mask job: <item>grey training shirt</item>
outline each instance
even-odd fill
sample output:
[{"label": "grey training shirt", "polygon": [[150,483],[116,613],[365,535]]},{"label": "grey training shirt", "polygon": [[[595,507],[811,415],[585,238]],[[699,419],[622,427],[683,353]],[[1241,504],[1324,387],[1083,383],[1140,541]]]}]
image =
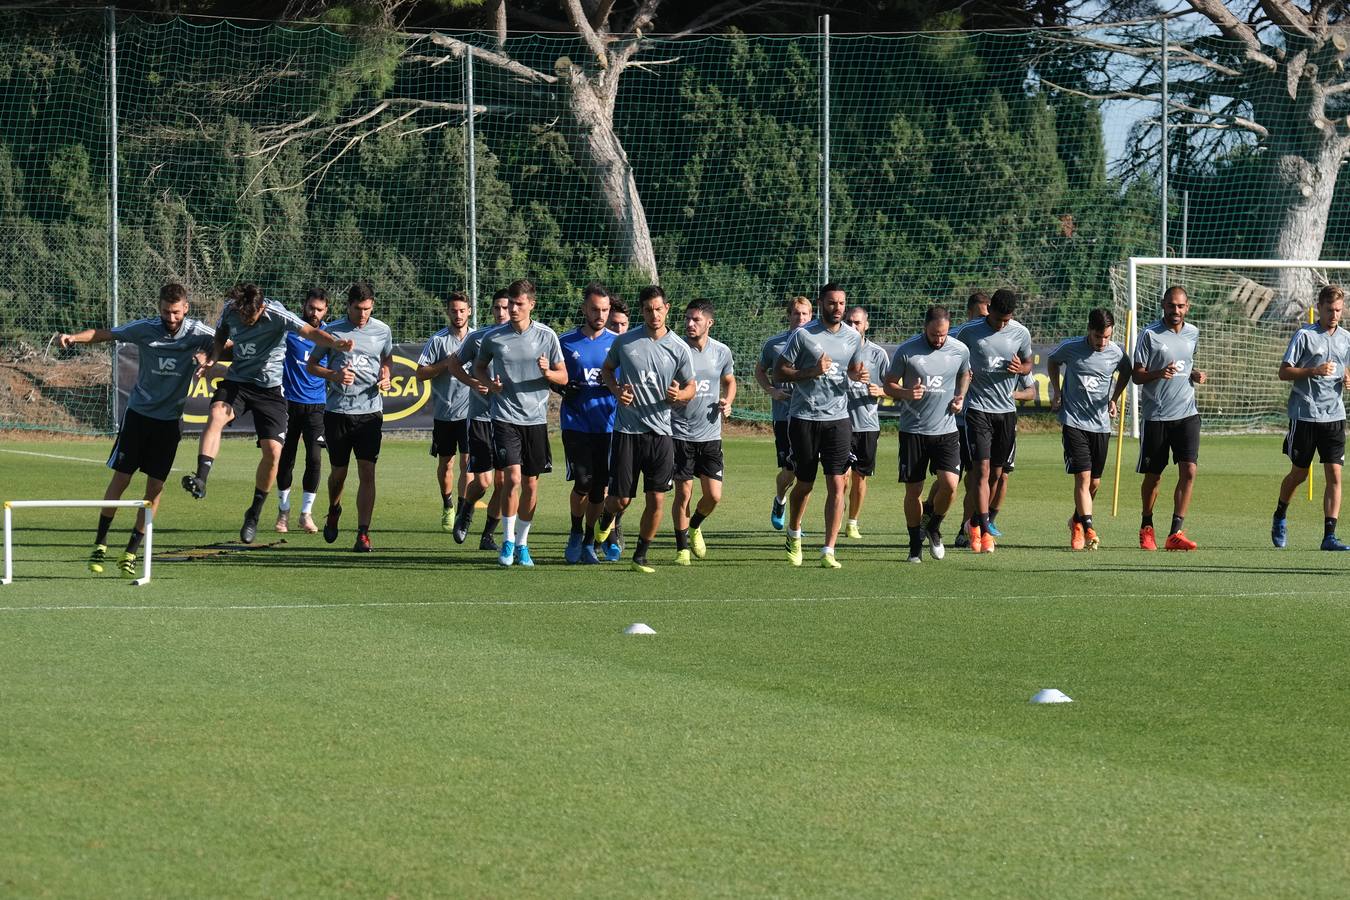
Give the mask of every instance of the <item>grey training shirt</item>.
[{"label": "grey training shirt", "polygon": [[334,338],[340,340],[351,339],[354,345],[351,351],[325,349],[319,363],[331,369],[338,370],[351,367],[355,381],[350,386],[328,382],[325,411],[347,415],[362,415],[383,412],[383,399],[378,386],[381,360],[393,354],[392,334],[388,325],[372,316],[363,327],[357,328],[345,316],[327,326],[326,331]]},{"label": "grey training shirt", "polygon": [[[469,375],[473,374],[476,358],[484,337],[494,330],[506,326],[497,324],[481,327],[468,333],[457,353],[460,363]],[[467,416],[471,421],[491,421],[489,398],[466,386],[468,393]],[[493,368],[489,366],[489,377],[494,374]]]},{"label": "grey training shirt", "polygon": [[[773,377],[774,366],[782,350],[786,345],[793,332],[789,331],[784,331],[768,339],[762,347],[759,362],[760,367],[764,370],[769,379],[770,383],[791,394],[794,386],[790,383],[779,383]],[[772,399],[771,403],[772,421],[787,421],[789,417],[790,399],[788,400]]]},{"label": "grey training shirt", "polygon": [[647,327],[643,326],[617,336],[606,356],[605,364],[617,367],[616,376],[622,383],[632,385],[635,397],[631,405],[618,404],[613,431],[631,434],[651,433],[673,435],[671,405],[667,397],[667,389],[674,381],[683,384],[693,378],[692,354],[686,341],[668,329],[660,339],[649,338]]},{"label": "grey training shirt", "polygon": [[197,366],[194,357],[198,352],[209,351],[214,341],[214,330],[197,319],[184,318],[175,334],[168,334],[162,319],[157,316],[138,320],[110,329],[117,341],[138,346],[138,368],[136,381],[129,395],[127,408],[149,418],[164,420],[176,420],[181,417]]},{"label": "grey training shirt", "polygon": [[[879,406],[880,398],[871,396],[869,390],[869,384],[854,381],[850,379],[848,383],[848,411],[854,433],[880,431]],[[862,349],[864,364],[869,372],[870,384],[881,385],[890,363],[890,355],[879,345],[870,341],[864,341]]]},{"label": "grey training shirt", "polygon": [[1333,332],[1328,332],[1317,324],[1307,324],[1294,333],[1282,361],[1298,368],[1312,368],[1331,361],[1336,368],[1329,376],[1315,376],[1294,381],[1288,403],[1289,418],[1294,421],[1331,422],[1344,420],[1346,415],[1343,399],[1343,378],[1350,359],[1350,332],[1340,326]]},{"label": "grey training shirt", "polygon": [[733,362],[731,350],[721,342],[708,338],[702,351],[686,340],[690,354],[696,394],[688,403],[673,405],[671,412],[674,438],[690,442],[704,442],[720,440],[722,432],[722,418],[719,406],[722,379],[733,374]]},{"label": "grey training shirt", "polygon": [[1194,366],[1194,353],[1198,338],[1198,328],[1185,322],[1180,333],[1175,332],[1161,321],[1156,321],[1142,330],[1135,350],[1134,365],[1151,372],[1160,370],[1170,363],[1179,363],[1179,368],[1171,379],[1159,379],[1142,385],[1139,392],[1142,418],[1146,421],[1174,421],[1198,415],[1194,387],[1189,379]]},{"label": "grey training shirt", "polygon": [[972,375],[966,406],[986,413],[1001,414],[1016,412],[1016,404],[1011,395],[1016,388],[1019,376],[1006,370],[1009,363],[1014,358],[1030,360],[1032,356],[1030,333],[1019,321],[1011,320],[996,332],[988,323],[987,319],[979,319],[962,326],[959,339],[969,350]]},{"label": "grey training shirt", "polygon": [[557,334],[550,327],[533,320],[523,331],[517,331],[513,323],[506,323],[484,336],[476,356],[476,363],[485,363],[490,374],[501,377],[502,390],[491,394],[490,415],[492,420],[521,425],[546,425],[550,384],[539,367],[538,360],[542,356],[550,366],[564,362]]},{"label": "grey training shirt", "polygon": [[[434,406],[433,419],[443,421],[456,421],[468,418],[471,389],[446,371],[431,380],[432,397]],[[435,365],[458,353],[463,343],[462,339],[453,335],[448,327],[439,331],[430,338],[424,347],[418,361],[419,366]]]},{"label": "grey training shirt", "polygon": [[244,326],[233,303],[226,304],[216,327],[217,332],[224,330],[226,339],[233,341],[232,360],[223,378],[228,381],[253,384],[265,388],[281,386],[286,351],[285,334],[289,332],[299,333],[306,323],[274,301],[265,298],[262,312],[255,324]]},{"label": "grey training shirt", "polygon": [[1108,433],[1112,431],[1109,406],[1113,374],[1129,368],[1124,349],[1114,343],[1108,343],[1102,351],[1094,350],[1087,336],[1066,339],[1051,352],[1049,359],[1060,366],[1061,383],[1061,406],[1057,416],[1061,424],[1087,432]]},{"label": "grey training shirt", "polygon": [[828,370],[819,377],[795,382],[790,405],[790,417],[814,421],[835,421],[848,418],[848,367],[862,361],[861,336],[855,329],[841,322],[833,333],[817,319],[793,331],[779,358],[795,369],[809,369],[819,362],[824,353],[833,361]]},{"label": "grey training shirt", "polygon": [[933,349],[925,334],[920,333],[901,344],[892,356],[887,376],[896,378],[901,387],[910,387],[921,380],[925,387],[925,394],[917,401],[899,401],[899,430],[910,434],[941,435],[957,431],[955,415],[948,410],[962,373],[970,371],[970,353],[965,345],[949,336],[941,348]]}]

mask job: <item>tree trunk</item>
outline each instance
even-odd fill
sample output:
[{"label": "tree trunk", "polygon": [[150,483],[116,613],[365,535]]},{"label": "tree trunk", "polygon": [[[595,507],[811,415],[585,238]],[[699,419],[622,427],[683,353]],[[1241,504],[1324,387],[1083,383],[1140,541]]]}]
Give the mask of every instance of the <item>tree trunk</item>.
[{"label": "tree trunk", "polygon": [[[1271,258],[1317,260],[1321,254],[1332,200],[1345,148],[1340,136],[1324,136],[1305,152],[1285,151],[1278,156],[1275,166],[1275,181],[1288,201],[1284,205],[1282,218],[1273,237]],[[1278,318],[1302,317],[1314,302],[1318,288],[1311,271],[1304,269],[1280,269],[1276,273],[1277,302],[1270,311]]]},{"label": "tree trunk", "polygon": [[[654,284],[657,280],[657,268],[653,244],[644,208],[627,154],[614,129],[613,104],[607,102],[603,88],[597,81],[604,76],[589,77],[576,67],[572,67],[567,85],[569,110],[574,123],[567,130],[574,155],[591,188],[609,212],[611,220],[611,242],[614,250],[624,264],[645,274]],[[610,72],[608,77],[617,77],[617,72]]]}]

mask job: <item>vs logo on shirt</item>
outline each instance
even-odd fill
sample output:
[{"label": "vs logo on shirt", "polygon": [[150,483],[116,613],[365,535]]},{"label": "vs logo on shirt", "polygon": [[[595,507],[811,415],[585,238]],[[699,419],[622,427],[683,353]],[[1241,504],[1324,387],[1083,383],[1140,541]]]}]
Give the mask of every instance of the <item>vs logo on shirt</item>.
[{"label": "vs logo on shirt", "polygon": [[582,376],[583,380],[587,385],[594,386],[600,386],[601,369],[597,367],[595,368],[586,368],[582,370]]},{"label": "vs logo on shirt", "polygon": [[157,369],[160,374],[168,374],[176,372],[177,368],[177,360],[170,358],[159,358],[157,361]]},{"label": "vs logo on shirt", "polygon": [[248,359],[256,356],[257,350],[257,346],[253,343],[236,344],[233,350],[233,354],[236,359]]}]

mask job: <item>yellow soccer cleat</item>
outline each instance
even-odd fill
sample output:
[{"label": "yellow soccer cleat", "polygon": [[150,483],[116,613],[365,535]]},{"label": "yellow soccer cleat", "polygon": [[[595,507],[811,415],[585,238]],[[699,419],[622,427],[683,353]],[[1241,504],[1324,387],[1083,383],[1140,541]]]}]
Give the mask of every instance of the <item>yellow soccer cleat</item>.
[{"label": "yellow soccer cleat", "polygon": [[125,577],[132,578],[136,577],[136,562],[137,558],[135,554],[128,552],[124,552],[118,563],[118,568],[121,574]]},{"label": "yellow soccer cleat", "polygon": [[857,524],[853,522],[850,522],[846,524],[845,534],[848,539],[859,540],[863,537]]},{"label": "yellow soccer cleat", "polygon": [[820,567],[827,569],[838,569],[842,568],[841,564],[838,562],[833,553],[822,553],[820,561]]},{"label": "yellow soccer cleat", "polygon": [[103,543],[95,546],[89,557],[88,566],[90,572],[96,574],[100,574],[104,572],[105,564],[107,557],[107,547]]},{"label": "yellow soccer cleat", "polygon": [[687,567],[691,565],[691,554],[689,549],[682,549],[677,551],[674,561],[678,565]]},{"label": "yellow soccer cleat", "polygon": [[694,556],[699,559],[705,559],[707,552],[706,544],[700,528],[690,529],[689,535],[690,547]]},{"label": "yellow soccer cleat", "polygon": [[651,566],[634,560],[631,564],[631,569],[636,572],[647,574],[654,574],[656,570]]},{"label": "yellow soccer cleat", "polygon": [[792,537],[788,536],[785,541],[785,547],[787,558],[790,564],[797,568],[802,565],[802,539],[799,537]]}]

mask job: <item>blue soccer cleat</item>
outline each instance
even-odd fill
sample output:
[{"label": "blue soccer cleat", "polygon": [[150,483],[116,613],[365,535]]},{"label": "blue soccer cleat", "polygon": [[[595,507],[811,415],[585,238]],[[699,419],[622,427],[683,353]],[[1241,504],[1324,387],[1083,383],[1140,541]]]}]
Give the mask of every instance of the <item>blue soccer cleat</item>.
[{"label": "blue soccer cleat", "polygon": [[507,540],[502,543],[498,560],[500,566],[505,567],[511,567],[515,562],[515,545],[513,541]]},{"label": "blue soccer cleat", "polygon": [[1350,545],[1340,542],[1335,533],[1324,537],[1319,549],[1326,551],[1343,551],[1350,550]]},{"label": "blue soccer cleat", "polygon": [[785,523],[786,504],[781,502],[776,497],[772,504],[770,521],[772,527],[776,530],[783,530]]},{"label": "blue soccer cleat", "polygon": [[621,559],[622,553],[622,545],[616,542],[609,542],[602,545],[604,552],[604,558],[606,562],[617,562]]},{"label": "blue soccer cleat", "polygon": [[518,545],[515,554],[517,564],[524,567],[533,567],[535,565],[527,545]]},{"label": "blue soccer cleat", "polygon": [[1287,522],[1285,518],[1272,518],[1271,539],[1275,548],[1285,548],[1287,543]]},{"label": "blue soccer cleat", "polygon": [[997,528],[993,519],[990,518],[986,532],[996,538],[1002,537],[1003,533]]},{"label": "blue soccer cleat", "polygon": [[583,546],[581,556],[581,563],[584,565],[592,565],[599,564],[601,561],[596,552],[593,544],[588,543]]},{"label": "blue soccer cleat", "polygon": [[580,533],[570,533],[565,550],[565,562],[570,565],[580,562],[582,554],[582,547],[585,540],[584,535]]}]

